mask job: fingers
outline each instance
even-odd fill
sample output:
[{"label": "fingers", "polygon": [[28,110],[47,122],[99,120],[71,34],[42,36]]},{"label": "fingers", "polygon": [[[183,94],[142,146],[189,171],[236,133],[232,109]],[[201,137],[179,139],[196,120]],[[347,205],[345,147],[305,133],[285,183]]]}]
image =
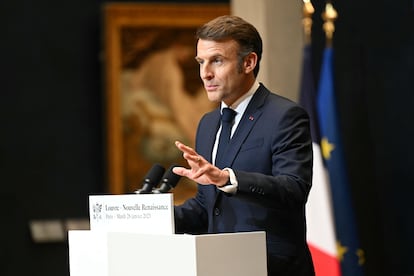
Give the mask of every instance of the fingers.
[{"label": "fingers", "polygon": [[201,156],[197,155],[189,155],[183,154],[186,155],[186,159],[189,160],[190,160],[195,163],[195,164],[200,165],[203,159]]},{"label": "fingers", "polygon": [[[175,144],[179,150],[180,149],[183,153],[183,157],[188,161],[191,161],[192,163],[197,165],[203,160],[204,160],[193,148],[189,147],[178,141],[176,141]],[[190,166],[193,164],[189,164]]]},{"label": "fingers", "polygon": [[216,177],[221,170],[211,164],[205,159],[201,156],[192,148],[176,140],[175,144],[177,148],[183,152],[183,157],[187,162],[190,168],[178,167],[173,167],[173,172],[178,175],[186,177],[198,183],[203,184],[215,184]]},{"label": "fingers", "polygon": [[185,153],[192,154],[196,154],[195,150],[188,146],[178,141],[176,141],[175,144],[178,149]]}]

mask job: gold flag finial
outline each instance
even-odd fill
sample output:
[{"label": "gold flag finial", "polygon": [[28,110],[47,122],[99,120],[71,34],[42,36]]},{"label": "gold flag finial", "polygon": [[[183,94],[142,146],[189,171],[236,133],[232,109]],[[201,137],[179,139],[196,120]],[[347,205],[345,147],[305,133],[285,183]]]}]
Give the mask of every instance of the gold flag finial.
[{"label": "gold flag finial", "polygon": [[303,6],[303,18],[302,22],[304,27],[305,43],[306,44],[310,44],[311,40],[311,34],[312,20],[312,16],[314,12],[314,8],[310,0],[303,0],[304,5]]},{"label": "gold flag finial", "polygon": [[325,7],[325,11],[322,13],[322,17],[324,21],[323,28],[325,32],[326,36],[326,41],[329,46],[332,44],[333,32],[334,34],[335,28],[334,21],[337,19],[338,15],[336,11],[330,2],[328,2]]}]

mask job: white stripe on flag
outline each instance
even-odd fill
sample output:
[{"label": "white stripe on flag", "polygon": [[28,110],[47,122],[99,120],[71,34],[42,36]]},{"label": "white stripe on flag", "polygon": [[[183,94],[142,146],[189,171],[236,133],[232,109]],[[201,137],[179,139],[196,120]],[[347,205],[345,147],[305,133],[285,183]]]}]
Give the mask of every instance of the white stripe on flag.
[{"label": "white stripe on flag", "polygon": [[313,143],[313,154],[314,156],[312,188],[306,206],[307,228],[307,240],[313,246],[326,253],[336,258],[337,254],[333,214],[328,176],[323,164],[319,145]]}]

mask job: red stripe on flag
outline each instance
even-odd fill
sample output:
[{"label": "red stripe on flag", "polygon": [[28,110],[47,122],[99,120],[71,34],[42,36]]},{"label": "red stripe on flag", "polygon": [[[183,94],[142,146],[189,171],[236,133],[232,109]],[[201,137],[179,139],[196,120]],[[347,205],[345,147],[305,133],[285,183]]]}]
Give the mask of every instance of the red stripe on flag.
[{"label": "red stripe on flag", "polygon": [[338,259],[334,256],[332,256],[322,251],[316,247],[311,244],[308,244],[310,249],[315,269],[315,275],[318,276],[340,276],[341,274],[340,269],[340,265]]}]

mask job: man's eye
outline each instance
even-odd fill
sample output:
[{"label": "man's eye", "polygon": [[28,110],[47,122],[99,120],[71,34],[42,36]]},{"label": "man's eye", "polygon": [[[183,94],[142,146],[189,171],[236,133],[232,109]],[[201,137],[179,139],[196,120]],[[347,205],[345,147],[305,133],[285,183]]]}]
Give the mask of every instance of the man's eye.
[{"label": "man's eye", "polygon": [[218,64],[222,63],[222,59],[214,59],[214,61],[213,62],[217,64]]}]

